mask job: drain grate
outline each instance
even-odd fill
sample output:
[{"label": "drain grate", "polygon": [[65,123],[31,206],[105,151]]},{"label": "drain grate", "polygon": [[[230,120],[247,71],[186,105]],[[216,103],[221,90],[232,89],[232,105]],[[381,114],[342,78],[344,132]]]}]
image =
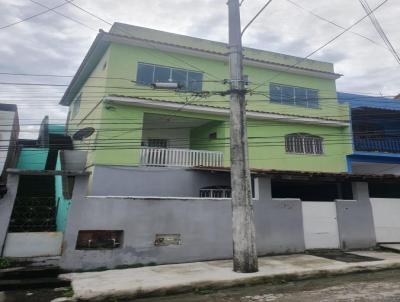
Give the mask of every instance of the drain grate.
[{"label": "drain grate", "polygon": [[350,263],[364,262],[373,261],[381,261],[382,259],[375,258],[371,257],[358,255],[337,250],[317,250],[313,251],[308,251],[308,254],[324,258],[343,262]]}]

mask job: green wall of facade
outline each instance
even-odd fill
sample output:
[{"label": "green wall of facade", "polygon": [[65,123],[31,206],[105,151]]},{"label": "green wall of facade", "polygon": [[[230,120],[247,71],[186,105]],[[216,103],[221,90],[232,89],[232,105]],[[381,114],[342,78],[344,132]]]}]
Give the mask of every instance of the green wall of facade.
[{"label": "green wall of facade", "polygon": [[[69,119],[67,131],[71,134],[84,127],[93,127],[97,130],[90,138],[80,142],[74,142],[77,149],[88,150],[88,168],[95,164],[135,166],[139,164],[139,152],[141,144],[144,114],[148,113],[204,119],[210,122],[206,125],[191,129],[190,146],[193,149],[223,151],[224,155],[224,164],[229,167],[229,128],[228,117],[213,115],[185,112],[184,108],[180,110],[171,110],[144,108],[137,106],[107,104],[101,100],[108,95],[115,95],[154,99],[210,106],[229,108],[229,96],[214,95],[204,98],[190,98],[190,94],[156,90],[133,83],[136,79],[137,63],[141,62],[194,70],[199,66],[204,73],[203,91],[226,91],[229,87],[220,82],[229,75],[227,62],[186,55],[167,53],[159,50],[118,44],[111,44],[86,83],[81,89],[82,95],[79,113]],[[292,122],[278,122],[270,120],[248,120],[248,127],[250,166],[254,168],[335,172],[347,171],[346,155],[351,153],[350,131],[348,127],[329,127],[315,124],[311,125]],[[281,72],[245,65],[244,70],[252,84],[247,88],[254,89],[253,93],[246,96],[248,110],[285,114],[291,119],[290,115],[333,119],[345,121],[349,118],[348,106],[337,104],[335,80],[331,80],[285,72]],[[269,82],[315,89],[319,90],[320,104],[319,108],[307,108],[273,103],[269,102]],[[324,155],[287,154],[285,150],[283,137],[287,134],[301,132],[313,134],[324,137]],[[217,140],[208,140],[209,132],[217,132]]]},{"label": "green wall of facade", "polygon": [[[343,172],[347,171],[346,155],[350,154],[352,149],[348,128],[329,127],[314,125],[305,125],[294,123],[284,123],[273,121],[248,119],[249,150],[250,166],[253,168],[314,171],[329,172]],[[94,151],[93,164],[139,166],[139,150],[141,146],[142,122],[144,114],[149,113],[171,116],[175,119],[182,117],[189,117],[207,120],[210,122],[200,127],[192,127],[190,134],[190,148],[196,150],[222,151],[224,155],[224,165],[229,166],[230,151],[229,146],[229,124],[228,119],[220,116],[144,108],[132,106],[113,105],[113,111],[104,109],[103,116],[107,119],[119,119],[124,120],[128,117],[136,122],[128,130],[118,130],[119,124],[109,126],[111,131],[102,131],[98,137],[109,144],[98,150]],[[320,136],[324,139],[324,155],[317,155],[295,154],[286,153],[284,136],[293,133],[307,133]],[[217,139],[209,139],[209,133],[217,132]],[[103,143],[99,142],[98,146]]]},{"label": "green wall of facade", "polygon": [[[347,120],[349,116],[348,106],[338,104],[336,96],[336,86],[334,80],[320,78],[286,72],[282,72],[245,65],[244,72],[253,84],[247,88],[254,90],[252,95],[247,95],[247,109],[278,113],[293,114],[314,117],[326,117],[337,119]],[[204,73],[203,91],[227,91],[229,86],[214,81],[221,81],[227,78],[229,74],[229,67],[227,62],[186,55],[166,53],[158,50],[118,44],[112,44],[109,49],[109,61],[108,78],[115,78],[120,77],[136,81],[137,66],[138,62],[195,70],[198,65]],[[269,102],[269,86],[270,82],[315,89],[319,90],[320,102],[320,108],[308,108],[278,104]],[[107,86],[116,88],[106,88],[106,94],[124,95],[142,97],[150,97],[156,99],[172,100],[178,102],[185,102],[185,94],[163,91],[155,91],[150,88],[127,81],[108,79]],[[217,95],[197,100],[190,103],[224,107],[228,107],[229,96],[223,97]]]}]

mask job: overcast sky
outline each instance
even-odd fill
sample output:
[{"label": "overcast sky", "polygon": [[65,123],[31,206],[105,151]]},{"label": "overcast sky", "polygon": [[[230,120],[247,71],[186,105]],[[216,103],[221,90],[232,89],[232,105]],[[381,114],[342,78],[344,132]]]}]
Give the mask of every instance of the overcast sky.
[{"label": "overcast sky", "polygon": [[[56,11],[84,24],[72,21],[51,11],[21,23],[0,30],[0,72],[40,74],[53,74],[69,76],[74,74],[95,37],[99,29],[109,30],[109,26],[69,4],[65,4]],[[208,39],[227,42],[227,0],[76,0],[73,2],[112,23],[116,21]],[[337,83],[339,91],[391,96],[400,93],[400,67],[386,47],[367,17],[363,22],[354,27],[352,31],[369,38],[372,42],[349,31],[327,47],[312,56],[313,59],[330,61],[335,64],[335,71],[344,75]],[[248,30],[244,37],[243,45],[303,57],[315,50],[343,30],[319,19],[302,9],[285,0],[274,0],[271,4]],[[0,102],[18,103],[21,124],[36,124],[47,114],[52,122],[64,122],[67,110],[58,103],[66,87],[33,87],[0,85]],[[366,14],[358,0],[290,0],[301,6],[344,27],[349,26]],[[47,10],[29,0],[0,0],[0,27],[4,26]],[[400,29],[399,25],[400,7],[400,0],[388,0],[375,14],[395,48],[400,52]],[[0,75],[0,82],[47,83],[68,84],[71,78],[35,77],[28,77]],[[242,24],[246,24],[267,0],[245,0],[242,9]],[[63,4],[64,0],[33,0],[51,7]],[[23,129],[30,131],[20,135],[24,137],[35,137],[35,126]],[[384,0],[367,0],[370,6],[375,7]]]}]

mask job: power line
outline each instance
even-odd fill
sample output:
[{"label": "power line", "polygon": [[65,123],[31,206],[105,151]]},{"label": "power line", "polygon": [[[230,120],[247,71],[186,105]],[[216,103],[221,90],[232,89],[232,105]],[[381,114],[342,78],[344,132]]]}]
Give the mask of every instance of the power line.
[{"label": "power line", "polygon": [[80,21],[70,17],[60,12],[56,11],[56,10],[45,5],[41,3],[34,0],[29,0],[32,2],[40,6],[48,9],[52,11],[56,14],[68,19],[85,27],[89,29],[97,32],[97,30],[87,25]]},{"label": "power line", "polygon": [[376,17],[370,7],[367,1],[365,0],[359,0],[365,11],[367,12],[370,19],[373,25],[384,42],[398,63],[400,64],[400,58],[399,54],[398,54],[390,41],[387,36]]},{"label": "power line", "polygon": [[310,57],[330,44],[357,25],[365,19],[372,13],[377,10],[381,7],[387,2],[390,0],[384,0],[384,1],[374,8],[371,12],[359,19],[354,23],[335,36],[327,42],[303,58],[302,58],[296,63],[290,66],[283,71],[278,72],[266,82],[265,81],[261,86],[261,84],[251,90],[253,91],[262,86],[263,86],[263,84],[268,83],[277,77],[282,73],[288,71],[294,67],[298,66],[301,63],[306,60]]},{"label": "power line", "polygon": [[[28,17],[15,22],[9,24],[4,26],[0,27],[0,30],[8,28],[21,23],[32,19],[45,14],[51,11],[52,11],[57,8],[64,6],[69,3],[63,3],[61,4],[48,9],[36,14],[32,15]],[[71,2],[75,0],[72,0],[68,2]]]},{"label": "power line", "polygon": [[[190,66],[194,68],[199,71],[203,72],[203,73],[208,75],[213,78],[219,80],[223,81],[222,80],[212,74],[205,71],[192,64],[181,58],[175,56],[166,52],[163,53],[167,55],[170,57],[174,58],[174,59],[184,63],[185,65]],[[113,25],[112,23],[85,9],[76,4],[71,1],[67,0],[63,0],[84,12],[97,19],[111,26]],[[142,39],[146,44],[150,45],[152,49],[161,50],[151,42],[144,39]],[[120,30],[126,34],[126,36],[132,38],[129,32],[127,32],[124,28],[120,28]]]},{"label": "power line", "polygon": [[70,4],[82,11],[99,20],[111,26],[113,24],[100,17],[83,8],[76,4],[72,2],[74,0],[63,0],[67,2],[66,4]]},{"label": "power line", "polygon": [[[305,11],[319,19],[324,21],[341,29],[345,29],[345,27],[340,25],[335,22],[324,17],[310,10],[291,0],[285,0],[287,1],[293,5]],[[368,37],[353,31],[348,31],[351,33],[369,41],[377,45],[386,49],[388,49],[386,47]]]},{"label": "power line", "polygon": [[250,21],[243,29],[241,35],[242,33],[242,37],[245,32],[251,25],[259,16],[267,7],[273,0],[269,0],[258,12]]}]

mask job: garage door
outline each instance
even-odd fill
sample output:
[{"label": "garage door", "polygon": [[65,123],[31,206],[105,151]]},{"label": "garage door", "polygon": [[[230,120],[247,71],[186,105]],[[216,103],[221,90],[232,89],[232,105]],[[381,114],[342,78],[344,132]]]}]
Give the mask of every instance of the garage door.
[{"label": "garage door", "polygon": [[336,204],[333,202],[302,202],[302,203],[304,234],[306,249],[335,249],[339,248],[339,239],[336,209]]},{"label": "garage door", "polygon": [[390,243],[400,242],[400,199],[375,198],[371,198],[371,202],[372,206],[376,237],[378,242],[383,243],[383,242]]}]

